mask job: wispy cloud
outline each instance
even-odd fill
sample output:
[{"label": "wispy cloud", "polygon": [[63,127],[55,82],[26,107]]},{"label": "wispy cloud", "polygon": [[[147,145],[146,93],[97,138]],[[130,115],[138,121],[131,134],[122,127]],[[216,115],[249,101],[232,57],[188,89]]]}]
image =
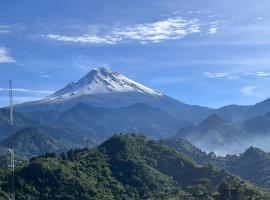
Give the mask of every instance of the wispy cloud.
[{"label": "wispy cloud", "polygon": [[9,26],[5,25],[0,25],[0,34],[5,34],[10,33]]},{"label": "wispy cloud", "polygon": [[[199,19],[195,18],[191,19],[185,19],[178,17],[170,18],[163,20],[151,23],[137,24],[129,26],[123,27],[116,27],[109,31],[105,33],[88,33],[83,35],[75,36],[68,35],[62,34],[53,34],[43,35],[45,38],[58,41],[74,43],[93,44],[114,44],[122,42],[138,41],[142,43],[156,43],[161,42],[167,40],[171,40],[180,39],[191,34],[200,33],[202,30],[201,26]],[[212,34],[216,33],[217,29],[216,24],[208,24],[208,28],[210,33]]]},{"label": "wispy cloud", "polygon": [[[20,88],[14,88],[13,91],[18,92],[26,93],[37,94],[50,94],[54,93],[54,91],[44,90],[35,90]],[[7,88],[0,88],[0,91],[9,91],[9,89]]]},{"label": "wispy cloud", "polygon": [[253,20],[255,21],[260,21],[264,20],[264,17],[258,17]]},{"label": "wispy cloud", "polygon": [[208,78],[212,79],[221,78],[225,78],[229,80],[235,80],[239,79],[239,75],[235,74],[223,73],[215,73],[209,72],[205,72],[202,74]]},{"label": "wispy cloud", "polygon": [[87,43],[98,44],[102,43],[109,44],[114,44],[119,41],[118,38],[116,38],[109,36],[103,36],[91,35],[75,36],[70,36],[54,34],[50,34],[46,36],[48,39],[52,39],[53,40],[65,42],[80,43]]},{"label": "wispy cloud", "polygon": [[207,34],[212,34],[210,35],[215,34],[216,34],[218,30],[218,22],[216,21],[217,22],[212,22],[210,28],[208,30]]},{"label": "wispy cloud", "polygon": [[48,74],[42,74],[42,77],[45,78],[51,78],[52,76]]},{"label": "wispy cloud", "polygon": [[210,29],[209,27],[208,34],[216,34],[218,29],[217,27],[211,27]]},{"label": "wispy cloud", "polygon": [[[26,102],[34,101],[39,100],[45,97],[41,96],[37,97],[30,96],[32,97],[28,96],[16,96],[14,97],[13,98],[14,104],[18,104]],[[3,107],[8,106],[9,99],[7,95],[6,97],[2,97],[0,100],[0,107]]]},{"label": "wispy cloud", "polygon": [[229,74],[225,73],[217,73],[205,72],[203,73],[206,77],[211,78],[216,78],[225,77]]},{"label": "wispy cloud", "polygon": [[243,86],[245,87],[241,88],[241,92],[246,95],[251,96],[257,95],[256,94],[255,92],[256,86],[252,85],[249,86]]},{"label": "wispy cloud", "polygon": [[164,40],[173,39],[179,39],[193,33],[198,33],[201,31],[200,28],[199,19],[185,20],[181,18],[170,18],[165,20],[156,22],[155,23],[141,24],[136,25],[113,31],[113,35],[115,35],[120,38],[125,39],[137,40],[145,42],[160,42]]},{"label": "wispy cloud", "polygon": [[266,77],[270,76],[270,72],[256,72],[256,74],[255,72],[256,76],[261,77]]},{"label": "wispy cloud", "polygon": [[249,72],[243,73],[243,75],[250,76],[252,76],[260,78],[266,77],[270,77],[270,72],[260,71],[256,72]]},{"label": "wispy cloud", "polygon": [[256,72],[249,72],[233,73],[226,73],[222,72],[216,73],[208,72],[204,72],[203,75],[208,78],[213,79],[221,78],[225,78],[229,80],[236,80],[246,76],[249,76],[255,78],[263,78],[270,77],[270,72],[260,71]]},{"label": "wispy cloud", "polygon": [[44,72],[40,72],[40,76],[41,74],[42,78],[46,78],[47,79],[53,77],[49,74]]},{"label": "wispy cloud", "polygon": [[14,58],[12,58],[9,54],[8,49],[7,49],[4,47],[0,47],[0,64],[3,63],[12,63],[16,62]]}]

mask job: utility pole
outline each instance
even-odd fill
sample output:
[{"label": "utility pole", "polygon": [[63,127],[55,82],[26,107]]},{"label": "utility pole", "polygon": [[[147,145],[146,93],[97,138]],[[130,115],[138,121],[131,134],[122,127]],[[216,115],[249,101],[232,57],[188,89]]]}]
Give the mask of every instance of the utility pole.
[{"label": "utility pole", "polygon": [[10,179],[11,183],[10,188],[11,186],[10,196],[10,200],[15,200],[15,182],[14,184],[15,176],[15,169],[14,152],[13,140],[14,126],[13,109],[13,95],[12,86],[12,82],[10,79],[9,84],[9,123],[11,135],[11,141],[10,139],[9,150],[8,148],[10,155],[10,172],[11,170]]}]

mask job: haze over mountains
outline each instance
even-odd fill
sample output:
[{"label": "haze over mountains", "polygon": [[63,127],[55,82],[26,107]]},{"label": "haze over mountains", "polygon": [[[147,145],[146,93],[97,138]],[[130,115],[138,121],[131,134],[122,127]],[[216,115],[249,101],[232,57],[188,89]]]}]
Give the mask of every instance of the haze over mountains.
[{"label": "haze over mountains", "polygon": [[170,138],[162,141],[162,145],[163,144],[181,153],[187,157],[191,159],[198,164],[202,165],[206,164],[210,164],[220,169],[224,169],[230,172],[239,176],[244,179],[248,180],[262,187],[269,188],[270,186],[270,154],[263,151],[257,148],[251,147],[242,153],[238,155],[228,155],[225,157],[216,156],[215,154],[211,153],[208,154],[204,152],[190,143],[185,140],[181,139]]},{"label": "haze over mountains", "polygon": [[[119,73],[106,68],[97,68],[88,73],[85,77],[74,83],[71,83],[62,89],[42,100],[32,102],[28,102],[15,106],[16,111],[15,116],[16,130],[27,127],[37,127],[56,139],[73,146],[82,146],[82,138],[88,137],[91,145],[96,145],[108,138],[114,133],[125,132],[131,132],[144,134],[154,139],[159,139],[173,137],[183,138],[193,143],[200,148],[208,152],[212,151],[218,154],[237,153],[242,152],[251,145],[256,146],[268,151],[270,149],[263,141],[268,141],[270,137],[269,115],[270,109],[270,101],[269,99],[252,106],[245,106],[231,105],[216,109],[186,104],[131,80]],[[8,114],[3,108],[0,113],[2,118],[0,127],[3,131],[1,138],[7,137],[8,129],[7,124]]]},{"label": "haze over mountains", "polygon": [[[219,196],[226,195],[219,190],[225,179],[226,187],[236,187],[239,195],[247,195],[256,199],[267,199],[270,195],[262,189],[254,187],[254,185],[269,189],[270,185],[270,158],[269,154],[253,146],[259,147],[266,151],[270,151],[267,143],[270,139],[270,112],[268,108],[269,99],[253,106],[229,106],[218,109],[214,109],[185,104],[133,81],[116,72],[102,68],[92,71],[79,81],[71,84],[44,99],[15,106],[14,119],[14,135],[10,137],[10,128],[8,124],[9,114],[6,108],[0,109],[0,128],[1,132],[0,145],[0,184],[3,189],[0,194],[6,196],[8,181],[4,167],[8,166],[8,156],[5,152],[12,140],[16,155],[16,161],[19,166],[16,173],[16,183],[20,191],[16,191],[20,199],[25,199],[24,193],[31,197],[61,199],[75,196],[85,199],[119,198],[124,199],[165,199],[172,198],[185,199],[190,195],[200,199],[207,196],[211,199],[219,192]],[[81,148],[92,147],[91,149],[73,150],[66,151],[70,148]],[[216,155],[236,154],[238,155],[216,156]],[[52,183],[56,183],[57,187],[53,187]],[[48,190],[43,190],[44,184]],[[82,187],[85,192],[80,193]],[[244,180],[252,181],[251,184]],[[34,173],[29,176],[30,171]]]},{"label": "haze over mountains", "polygon": [[232,154],[236,154],[243,151],[251,146],[256,146],[269,152],[268,142],[270,141],[270,124],[269,126],[270,118],[270,114],[268,111],[267,113],[250,118],[243,121],[238,121],[230,122],[223,119],[216,114],[211,115],[196,126],[186,126],[181,128],[176,135],[176,138],[182,138],[187,140],[191,142],[198,147],[205,150],[209,152],[214,152],[220,155],[225,155],[228,153]]}]

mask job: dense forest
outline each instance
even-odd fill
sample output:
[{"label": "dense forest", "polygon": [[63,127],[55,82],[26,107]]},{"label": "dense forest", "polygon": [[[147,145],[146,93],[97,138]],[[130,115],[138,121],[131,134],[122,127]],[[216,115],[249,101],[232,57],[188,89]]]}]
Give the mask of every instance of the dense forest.
[{"label": "dense forest", "polygon": [[[238,200],[251,199],[270,199],[270,194],[262,190],[257,188],[224,170],[220,170],[210,165],[199,166],[182,154],[163,145],[159,142],[152,141],[147,139],[143,136],[138,136],[134,134],[122,134],[113,136],[98,147],[92,149],[70,150],[66,153],[59,154],[51,153],[41,156],[32,158],[29,163],[23,162],[17,166],[15,175],[16,193],[16,199],[20,200],[43,199],[65,199],[69,200],[76,199],[143,199],[218,199],[227,199],[229,190],[234,190],[233,197]],[[0,173],[1,199],[8,199],[8,193],[10,184],[8,171],[2,168]]]}]

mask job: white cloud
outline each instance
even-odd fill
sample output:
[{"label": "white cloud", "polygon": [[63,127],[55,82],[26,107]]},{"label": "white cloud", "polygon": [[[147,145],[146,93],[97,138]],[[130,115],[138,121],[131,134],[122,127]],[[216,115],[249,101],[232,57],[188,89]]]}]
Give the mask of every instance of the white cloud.
[{"label": "white cloud", "polygon": [[[14,97],[13,98],[14,104],[17,104],[26,102],[39,100],[45,97],[41,96],[37,97],[21,96],[16,96]],[[2,97],[0,100],[0,107],[4,107],[8,106],[7,104],[9,100],[8,97]]]},{"label": "white cloud", "polygon": [[15,59],[10,56],[8,50],[6,48],[2,47],[0,47],[0,64],[3,63],[11,63],[16,62]]},{"label": "white cloud", "polygon": [[270,72],[260,71],[256,71],[258,72],[246,72],[242,74],[248,76],[263,77],[269,77],[270,76]]},{"label": "white cloud", "polygon": [[242,88],[241,87],[241,92],[246,95],[251,96],[257,95],[255,93],[256,86],[252,85],[248,86],[246,86]]},{"label": "white cloud", "polygon": [[218,73],[204,72],[203,74],[208,78],[217,78],[226,77],[229,75],[226,73]]},{"label": "white cloud", "polygon": [[225,73],[221,72],[219,73],[205,72],[202,74],[208,78],[212,79],[219,78],[225,78],[229,80],[237,80],[244,76],[249,76],[255,78],[264,78],[270,77],[270,72],[261,71],[255,72],[254,72],[250,71],[252,72],[248,72],[232,73]]},{"label": "white cloud", "polygon": [[216,34],[218,30],[218,28],[216,27],[211,27],[210,29],[209,27],[208,34]]},{"label": "white cloud", "polygon": [[0,34],[5,34],[10,33],[9,26],[5,25],[0,25]]},{"label": "white cloud", "polygon": [[45,38],[58,41],[75,43],[96,44],[115,44],[121,42],[134,41],[138,41],[142,43],[155,43],[160,42],[165,40],[180,39],[190,34],[197,33],[201,32],[199,20],[195,18],[190,20],[186,20],[179,17],[175,18],[169,18],[165,20],[158,21],[153,23],[137,24],[131,26],[114,28],[106,34],[102,33],[96,34],[86,34],[79,36],[72,36],[57,34],[53,34],[45,35]]},{"label": "white cloud", "polygon": [[44,72],[40,72],[40,73],[42,77],[47,79],[53,77],[51,75]]},{"label": "white cloud", "polygon": [[237,80],[239,79],[239,75],[235,74],[223,73],[218,73],[204,72],[203,75],[206,76],[206,77],[211,79],[224,78],[228,80]]},{"label": "white cloud", "polygon": [[270,72],[263,72],[262,71],[254,73],[257,75],[255,76],[262,77],[266,77],[270,76]]},{"label": "white cloud", "polygon": [[253,20],[255,21],[260,21],[264,20],[264,17],[258,17]]},{"label": "white cloud", "polygon": [[[54,91],[44,90],[35,90],[20,88],[14,88],[13,91],[16,92],[28,93],[35,94],[50,94],[54,93]],[[0,88],[0,91],[9,91],[9,89],[5,88]]]},{"label": "white cloud", "polygon": [[66,42],[79,43],[89,43],[98,44],[102,43],[109,44],[114,44],[118,41],[117,38],[113,38],[108,36],[103,37],[101,36],[92,35],[74,36],[69,36],[53,34],[48,34],[50,35],[45,36],[49,39]]},{"label": "white cloud", "polygon": [[42,74],[42,77],[45,78],[51,78],[52,76],[48,74]]},{"label": "white cloud", "polygon": [[187,35],[194,33],[198,33],[201,31],[198,19],[186,20],[185,20],[181,18],[171,18],[164,20],[153,23],[141,24],[139,24],[121,29],[116,29],[118,30],[113,31],[113,36],[114,35],[122,40],[125,39],[137,40],[145,42],[160,42],[164,40],[173,39],[179,39],[184,37]]}]

